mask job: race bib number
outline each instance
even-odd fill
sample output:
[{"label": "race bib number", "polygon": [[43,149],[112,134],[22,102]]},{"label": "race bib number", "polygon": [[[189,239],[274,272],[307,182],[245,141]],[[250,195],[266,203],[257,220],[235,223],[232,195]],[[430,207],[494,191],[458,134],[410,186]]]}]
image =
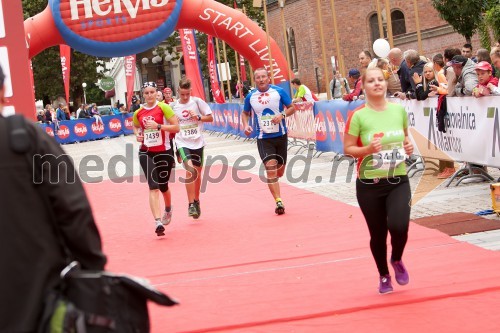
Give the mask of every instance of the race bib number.
[{"label": "race bib number", "polygon": [[198,123],[191,123],[193,124],[189,124],[181,125],[180,128],[181,135],[183,138],[190,139],[195,139],[199,138],[201,134],[199,128]]},{"label": "race bib number", "polygon": [[382,149],[379,153],[373,154],[373,166],[380,170],[386,170],[393,169],[397,167],[405,161],[406,156],[403,146],[402,148],[403,143],[395,143],[393,144],[383,145]]},{"label": "race bib number", "polygon": [[158,146],[162,144],[162,139],[161,134],[159,130],[154,130],[148,129],[144,131],[144,145],[147,147],[153,147]]},{"label": "race bib number", "polygon": [[259,120],[260,124],[260,127],[264,133],[274,133],[279,132],[279,124],[275,124],[271,121],[274,117],[274,115],[264,115],[266,116],[261,116]]}]

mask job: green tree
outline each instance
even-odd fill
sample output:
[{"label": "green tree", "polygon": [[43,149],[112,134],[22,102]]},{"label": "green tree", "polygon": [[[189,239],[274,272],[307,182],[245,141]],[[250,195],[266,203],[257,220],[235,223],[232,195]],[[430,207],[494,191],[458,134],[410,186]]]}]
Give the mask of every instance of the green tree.
[{"label": "green tree", "polygon": [[[38,100],[43,100],[45,104],[50,103],[59,96],[65,96],[64,87],[60,62],[59,47],[55,46],[46,49],[39,54],[32,58],[33,71],[35,84],[35,98]],[[100,104],[107,103],[104,97],[104,93],[93,83],[98,81],[99,76],[95,70],[97,57],[84,54],[73,50],[71,57],[70,90],[70,100],[77,104],[83,100],[83,92],[82,83],[86,82],[88,85],[86,90],[87,96],[93,99],[86,98],[89,103],[91,101]],[[41,12],[48,6],[48,0],[22,0],[23,10],[25,19],[32,17]]]},{"label": "green tree", "polygon": [[497,4],[492,4],[491,8],[487,10],[484,17],[485,17],[485,21],[488,26],[493,30],[493,33],[496,39],[500,39],[500,4],[497,0]]},{"label": "green tree", "polygon": [[439,13],[440,17],[449,23],[453,28],[457,32],[465,37],[467,43],[471,43],[471,38],[479,27],[483,20],[483,17],[479,14],[485,12],[490,6],[489,0],[469,0],[465,1],[461,0],[432,0],[432,4]]}]

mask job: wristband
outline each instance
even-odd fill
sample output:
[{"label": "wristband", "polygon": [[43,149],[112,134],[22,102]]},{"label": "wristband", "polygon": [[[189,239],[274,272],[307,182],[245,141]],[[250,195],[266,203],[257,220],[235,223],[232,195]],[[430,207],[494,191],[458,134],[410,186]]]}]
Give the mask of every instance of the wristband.
[{"label": "wristband", "polygon": [[200,120],[201,122],[201,116],[199,115],[197,117],[199,122]]},{"label": "wristband", "polygon": [[161,126],[163,125],[159,124],[157,126],[158,131],[159,130],[161,130]]},{"label": "wristband", "polygon": [[281,115],[284,117],[282,118],[286,118],[286,112],[282,112]]}]

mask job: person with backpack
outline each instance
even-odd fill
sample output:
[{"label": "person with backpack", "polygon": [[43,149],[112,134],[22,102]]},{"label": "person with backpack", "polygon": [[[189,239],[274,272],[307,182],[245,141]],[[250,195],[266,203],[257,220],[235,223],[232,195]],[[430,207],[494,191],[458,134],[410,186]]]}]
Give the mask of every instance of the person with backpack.
[{"label": "person with backpack", "polygon": [[329,85],[332,96],[332,99],[342,99],[343,92],[342,91],[344,88],[345,93],[350,94],[351,90],[348,83],[346,78],[343,78],[341,73],[339,72],[341,71],[335,71],[334,78],[331,80]]},{"label": "person with backpack", "polygon": [[60,272],[68,264],[58,239],[57,225],[74,260],[78,261],[82,269],[103,270],[106,263],[106,258],[102,251],[101,240],[89,202],[71,159],[54,139],[48,135],[36,124],[16,115],[6,118],[1,115],[1,110],[4,103],[4,74],[0,66],[0,168],[0,181],[7,191],[0,191],[0,208],[2,212],[0,240],[2,247],[0,254],[0,263],[2,270],[0,277],[0,294],[2,298],[0,305],[0,332],[14,332],[37,333],[46,296],[60,284]]}]

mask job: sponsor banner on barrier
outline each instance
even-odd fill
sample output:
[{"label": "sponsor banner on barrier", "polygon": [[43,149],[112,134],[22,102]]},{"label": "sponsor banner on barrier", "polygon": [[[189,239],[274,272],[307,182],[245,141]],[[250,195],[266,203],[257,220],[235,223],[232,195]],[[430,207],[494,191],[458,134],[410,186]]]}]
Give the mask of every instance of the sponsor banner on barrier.
[{"label": "sponsor banner on barrier", "polygon": [[364,101],[349,102],[338,100],[331,101],[314,102],[314,125],[316,141],[316,148],[318,151],[327,152],[343,153],[343,146],[344,134],[347,121],[348,118],[353,111],[364,105]]},{"label": "sponsor banner on barrier", "polygon": [[[242,124],[241,117],[243,105],[235,103],[217,104],[212,103],[208,105],[210,105],[214,119],[212,123],[205,123],[204,130],[210,130],[228,134],[236,135],[242,137],[247,137],[244,132],[244,129]],[[250,117],[249,122],[251,126],[253,123],[253,117]],[[251,133],[250,138],[256,137],[256,133]]]},{"label": "sponsor banner on barrier", "polygon": [[288,132],[288,137],[293,138],[305,140],[314,141],[316,136],[314,122],[314,102],[306,102],[304,103],[299,103],[295,104],[295,112],[293,115],[286,118],[286,124]]},{"label": "sponsor banner on barrier", "polygon": [[57,142],[64,144],[99,139],[106,137],[116,137],[122,135],[133,134],[133,130],[132,113],[128,114],[111,116],[102,116],[102,122],[96,122],[95,118],[87,119],[81,119],[59,122],[59,126],[56,129],[54,124],[40,124],[39,126],[49,135],[55,138]]},{"label": "sponsor banner on barrier", "polygon": [[[499,97],[485,97],[477,98],[467,97],[465,98],[447,98],[448,119],[446,121],[446,133],[440,132],[436,123],[437,98],[431,98],[424,101],[400,101],[407,111],[409,127],[413,128],[419,133],[418,138],[413,135],[413,140],[417,145],[422,156],[433,157],[436,151],[441,152],[441,156],[446,155],[456,161],[471,162],[486,165],[500,167],[500,142]],[[419,144],[419,138],[425,144]]]}]

